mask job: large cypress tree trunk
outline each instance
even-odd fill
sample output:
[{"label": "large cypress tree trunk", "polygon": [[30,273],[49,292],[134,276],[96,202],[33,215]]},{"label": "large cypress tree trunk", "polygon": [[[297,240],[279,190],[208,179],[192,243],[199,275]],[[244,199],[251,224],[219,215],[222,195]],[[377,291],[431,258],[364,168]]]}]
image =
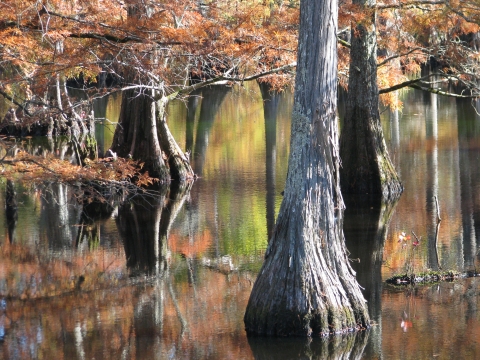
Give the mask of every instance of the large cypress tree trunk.
[{"label": "large cypress tree trunk", "polygon": [[285,191],[276,226],[265,255],[265,260],[252,290],[244,319],[247,333],[283,336],[294,335],[308,336],[335,333],[368,326],[369,318],[365,300],[348,261],[342,228],[343,208],[338,176],[338,138],[336,112],[337,72],[336,36],[337,28],[337,0],[302,0],[301,5],[297,68],[292,125],[291,150]]},{"label": "large cypress tree trunk", "polygon": [[112,150],[122,157],[131,157],[144,163],[143,169],[147,170],[151,176],[161,179],[163,181],[169,181],[169,173],[165,163],[162,157],[162,151],[158,140],[155,103],[151,97],[133,90],[126,90],[122,96],[122,102],[119,122],[116,128],[112,145]]},{"label": "large cypress tree trunk", "polygon": [[[390,159],[384,138],[379,116],[379,96],[377,82],[377,65],[376,60],[377,46],[375,20],[375,12],[369,22],[358,24],[352,29],[350,57],[350,66],[346,113],[340,139],[340,154],[342,162],[341,173],[341,187],[343,193],[370,194],[382,194],[385,199],[392,199],[398,197],[403,190],[400,180]],[[377,0],[353,0],[353,3],[371,9],[375,6]]]}]

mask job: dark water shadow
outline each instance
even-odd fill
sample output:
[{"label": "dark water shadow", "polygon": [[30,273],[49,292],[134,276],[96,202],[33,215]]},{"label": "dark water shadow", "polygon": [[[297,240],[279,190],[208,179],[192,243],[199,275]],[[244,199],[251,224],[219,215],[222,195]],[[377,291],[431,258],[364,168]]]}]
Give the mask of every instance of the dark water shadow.
[{"label": "dark water shadow", "polygon": [[5,210],[8,238],[11,244],[15,241],[15,236],[18,220],[18,206],[17,195],[14,182],[9,178],[6,185],[5,204]]},{"label": "dark water shadow", "polygon": [[480,144],[477,139],[480,132],[480,122],[478,121],[476,112],[471,101],[462,100],[456,100],[459,150],[460,190],[462,220],[463,254],[463,266],[467,269],[472,269],[475,265],[475,259],[480,253],[480,200],[476,193],[480,186],[480,171],[478,155],[478,151]]},{"label": "dark water shadow", "polygon": [[258,337],[248,336],[248,342],[253,354],[254,359],[261,360],[302,359],[359,359],[363,358],[364,350],[368,341],[369,331],[362,331],[326,338],[288,338]]},{"label": "dark water shadow", "polygon": [[185,149],[188,151],[192,151],[194,144],[194,136],[195,124],[196,112],[198,107],[201,103],[201,91],[194,91],[188,98],[187,105],[186,128],[186,134],[185,139],[186,137]]},{"label": "dark water shadow", "polygon": [[346,208],[344,222],[344,232],[347,248],[350,253],[351,265],[356,272],[356,276],[359,283],[364,288],[363,293],[368,303],[368,307],[371,319],[375,322],[371,332],[369,345],[366,350],[367,356],[374,356],[374,348],[381,348],[381,313],[382,309],[381,300],[383,284],[382,279],[383,251],[390,221],[394,212],[397,202],[383,202],[379,197],[367,195],[349,195],[345,200]]},{"label": "dark water shadow", "polygon": [[101,238],[99,221],[104,221],[111,217],[114,210],[113,202],[93,200],[84,202],[78,225],[78,230],[75,247],[78,248],[83,242],[87,242],[90,249],[100,246]]},{"label": "dark water shadow", "polygon": [[268,239],[270,239],[272,234],[275,223],[276,182],[276,140],[277,122],[278,108],[281,98],[281,93],[271,91],[270,86],[264,83],[259,83],[259,87],[262,95],[263,102],[265,129],[266,155],[266,209],[267,231]]},{"label": "dark water shadow", "polygon": [[138,196],[128,201],[123,202],[119,207],[116,222],[118,231],[123,241],[126,257],[127,265],[132,275],[146,274],[151,275],[158,275],[166,269],[167,243],[170,228],[188,196],[192,185],[188,183],[181,184],[173,183],[168,187],[162,187],[157,193],[144,196]]}]

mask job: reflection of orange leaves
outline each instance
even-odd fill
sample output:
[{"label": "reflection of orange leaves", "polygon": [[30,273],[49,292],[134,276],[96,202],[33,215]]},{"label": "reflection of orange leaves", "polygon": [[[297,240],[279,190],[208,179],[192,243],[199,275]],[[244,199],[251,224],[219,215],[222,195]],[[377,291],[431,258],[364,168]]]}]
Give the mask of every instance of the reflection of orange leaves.
[{"label": "reflection of orange leaves", "polygon": [[407,332],[409,328],[412,328],[413,327],[413,323],[411,321],[403,320],[402,318],[401,323],[401,327],[405,333],[406,332]]},{"label": "reflection of orange leaves", "polygon": [[189,258],[193,257],[204,252],[211,246],[212,242],[212,236],[209,230],[204,230],[202,233],[194,235],[192,238],[173,233],[169,236],[168,243],[169,248],[172,252],[179,253]]}]

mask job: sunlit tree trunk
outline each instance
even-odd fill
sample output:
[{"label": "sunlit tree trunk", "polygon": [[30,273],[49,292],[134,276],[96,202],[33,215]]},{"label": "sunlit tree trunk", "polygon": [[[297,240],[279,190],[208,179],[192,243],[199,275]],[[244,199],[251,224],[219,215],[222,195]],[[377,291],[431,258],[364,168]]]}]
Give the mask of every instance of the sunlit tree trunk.
[{"label": "sunlit tree trunk", "polygon": [[[368,194],[380,194],[386,199],[398,197],[403,190],[400,180],[390,159],[386,145],[380,121],[379,108],[379,96],[377,82],[377,44],[374,12],[370,21],[359,23],[352,29],[349,78],[346,113],[340,139],[341,173],[341,187],[343,193]],[[375,6],[377,0],[353,0],[353,3],[370,9]]]},{"label": "sunlit tree trunk", "polygon": [[162,157],[162,150],[158,139],[157,130],[156,112],[155,109],[156,105],[151,97],[133,90],[127,90],[123,94],[119,123],[116,128],[112,145],[112,150],[122,157],[131,157],[144,163],[144,169],[148,171],[151,176],[156,177],[164,181],[169,181],[169,172]]},{"label": "sunlit tree trunk", "polygon": [[338,4],[336,0],[303,0],[301,4],[297,70],[292,121],[291,149],[284,197],[277,220],[276,226],[265,255],[265,260],[252,290],[244,319],[247,333],[283,336],[295,335],[306,336],[336,333],[369,326],[369,317],[365,300],[348,261],[342,228],[343,208],[338,176],[338,137],[336,113],[337,109],[337,55],[336,51],[337,11]]},{"label": "sunlit tree trunk", "polygon": [[194,178],[194,173],[190,163],[190,159],[184,153],[174,138],[169,129],[166,117],[166,108],[168,104],[168,98],[163,97],[156,102],[158,118],[158,132],[160,144],[165,154],[169,166],[171,179],[183,181]]}]

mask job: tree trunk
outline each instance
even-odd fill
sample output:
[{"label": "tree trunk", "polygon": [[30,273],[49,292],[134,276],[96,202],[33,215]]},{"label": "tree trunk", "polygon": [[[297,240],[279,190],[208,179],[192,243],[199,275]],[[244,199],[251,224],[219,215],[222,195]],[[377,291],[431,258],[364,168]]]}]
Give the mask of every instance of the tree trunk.
[{"label": "tree trunk", "polygon": [[186,181],[184,180],[193,179],[195,175],[191,166],[189,156],[184,154],[171,133],[167,124],[166,117],[166,107],[168,103],[168,98],[164,97],[157,101],[158,119],[159,117],[158,126],[161,147],[165,152],[170,170],[170,175],[173,180]]},{"label": "tree trunk", "polygon": [[337,80],[336,76],[337,68],[336,38],[337,26],[337,0],[302,0],[301,5],[297,68],[292,125],[291,149],[285,191],[276,226],[265,255],[265,260],[252,290],[244,319],[247,333],[283,336],[293,335],[308,336],[342,332],[369,326],[369,318],[365,300],[348,261],[342,228],[343,204],[340,192],[338,174],[338,136],[336,116]]},{"label": "tree trunk", "polygon": [[151,97],[133,90],[126,90],[122,96],[122,102],[119,122],[116,128],[112,145],[112,151],[116,152],[119,157],[131,157],[144,163],[144,168],[152,176],[158,178],[163,182],[170,181],[168,170],[163,159],[157,133],[156,110],[156,104]]},{"label": "tree trunk", "polygon": [[[340,155],[342,160],[341,173],[341,187],[343,193],[368,194],[380,194],[386,199],[393,199],[399,196],[403,190],[400,180],[390,159],[382,131],[378,106],[379,96],[377,82],[377,65],[376,61],[377,45],[374,13],[370,22],[359,24],[352,29],[350,57],[350,66],[346,113],[340,139]],[[371,8],[375,6],[377,0],[353,0],[354,4]]]}]

